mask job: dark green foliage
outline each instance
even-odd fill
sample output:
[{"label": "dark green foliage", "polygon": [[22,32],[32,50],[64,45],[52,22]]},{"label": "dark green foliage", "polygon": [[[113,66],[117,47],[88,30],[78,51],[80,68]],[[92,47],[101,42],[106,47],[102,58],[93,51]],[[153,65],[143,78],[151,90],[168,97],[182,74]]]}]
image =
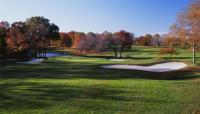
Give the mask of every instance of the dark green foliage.
[{"label": "dark green foliage", "polygon": [[6,38],[9,26],[10,26],[8,22],[4,21],[6,22],[2,21],[4,22],[0,22],[0,58],[5,58],[7,55],[7,51],[6,53],[7,49]]},{"label": "dark green foliage", "polygon": [[[42,50],[47,50],[45,49],[49,47],[49,44],[50,40],[55,40],[59,39],[59,27],[56,25],[52,23],[47,19],[43,17],[35,16],[37,17],[32,17],[26,20],[26,23],[28,27],[28,37],[29,37],[31,41],[31,46],[33,51],[34,49],[34,54],[33,52],[34,57],[42,57],[46,55],[46,51],[39,51]],[[41,55],[43,56],[40,56]]]}]

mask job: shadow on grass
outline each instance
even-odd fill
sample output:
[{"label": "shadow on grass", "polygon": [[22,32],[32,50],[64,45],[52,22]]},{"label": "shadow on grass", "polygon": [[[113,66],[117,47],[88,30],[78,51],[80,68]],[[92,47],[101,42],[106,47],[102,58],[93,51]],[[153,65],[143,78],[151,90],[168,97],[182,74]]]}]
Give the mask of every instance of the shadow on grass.
[{"label": "shadow on grass", "polygon": [[[184,60],[182,59],[188,60],[192,60],[192,57],[175,57],[171,56],[173,57],[163,57],[163,59],[177,59]],[[199,59],[200,57],[196,57],[196,59]]]},{"label": "shadow on grass", "polygon": [[102,64],[81,63],[75,62],[70,62],[56,61],[58,62],[51,63],[47,63],[28,65],[22,65],[24,64],[18,65],[13,65],[4,67],[1,74],[0,78],[3,79],[24,79],[28,78],[49,79],[71,79],[82,78],[108,80],[132,79],[142,79],[163,80],[184,80],[198,78],[200,77],[193,74],[196,72],[198,72],[199,68],[198,70],[186,69],[179,71],[168,72],[162,73],[158,73],[142,71],[134,70],[129,70],[109,69],[101,68]]}]

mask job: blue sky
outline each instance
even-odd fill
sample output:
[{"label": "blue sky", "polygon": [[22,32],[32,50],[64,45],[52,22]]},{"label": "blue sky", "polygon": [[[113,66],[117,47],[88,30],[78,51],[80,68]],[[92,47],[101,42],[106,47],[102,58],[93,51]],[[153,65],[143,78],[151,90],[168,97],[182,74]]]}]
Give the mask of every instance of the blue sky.
[{"label": "blue sky", "polygon": [[0,0],[0,21],[7,21],[10,23],[17,21],[24,21],[28,18],[32,16],[43,16],[49,19],[54,23],[60,27],[60,31],[67,32],[72,30],[84,32],[90,32],[100,33],[106,30],[112,32],[122,30],[126,30],[133,33],[137,35],[142,35],[148,33],[163,33],[167,32],[169,27],[176,19],[177,13],[181,12],[187,5],[189,0]]}]

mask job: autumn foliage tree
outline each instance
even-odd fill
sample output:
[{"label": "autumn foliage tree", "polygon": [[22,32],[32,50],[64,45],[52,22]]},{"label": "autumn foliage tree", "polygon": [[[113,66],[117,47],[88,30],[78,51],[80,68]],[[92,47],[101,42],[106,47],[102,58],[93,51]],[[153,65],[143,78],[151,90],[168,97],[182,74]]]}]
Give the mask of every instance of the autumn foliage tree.
[{"label": "autumn foliage tree", "polygon": [[88,53],[92,51],[93,52],[101,54],[107,50],[105,49],[108,49],[110,42],[111,36],[112,38],[111,33],[107,32],[105,32],[101,34],[96,34],[91,32],[87,34],[86,35],[84,38],[82,38],[79,44],[77,49],[80,50],[81,53],[84,53],[82,52]]},{"label": "autumn foliage tree", "polygon": [[[37,57],[45,57],[46,53],[46,47],[47,49],[50,45],[50,40],[55,40],[59,39],[59,30],[58,26],[52,23],[47,19],[43,17],[31,17],[24,22],[20,21],[21,22],[14,22],[9,28],[9,24],[6,22],[1,22],[0,25],[0,48],[1,52],[0,55],[2,58],[2,54],[5,49],[7,54],[9,58],[18,58]],[[36,53],[31,53],[34,51]]]},{"label": "autumn foliage tree", "polygon": [[74,44],[75,40],[75,36],[76,32],[74,31],[69,32],[67,33],[68,37],[72,40],[72,47],[71,45],[72,48],[76,47]]},{"label": "autumn foliage tree", "polygon": [[196,52],[198,48],[199,50],[200,44],[200,0],[192,0],[189,5],[187,9],[178,15],[177,23],[175,23],[175,30],[173,32],[174,36],[177,36],[182,39],[187,40],[191,47],[192,47],[193,53],[193,63],[196,63]]},{"label": "autumn foliage tree", "polygon": [[28,55],[27,53],[27,49],[28,51],[30,47],[29,43],[30,43],[27,37],[27,27],[25,23],[26,22],[14,22],[11,26],[9,30],[9,35],[7,39],[7,41],[8,47],[10,51],[9,52],[10,55],[18,57],[26,57],[24,56]]},{"label": "autumn foliage tree", "polygon": [[77,49],[79,44],[84,37],[85,37],[85,33],[81,32],[78,32],[72,31],[67,33],[69,38],[72,40],[72,44],[71,48],[73,48]]},{"label": "autumn foliage tree", "polygon": [[162,40],[163,47],[164,46],[166,46],[171,48],[175,46],[176,46],[177,42],[175,38],[169,34],[168,34],[164,35],[164,36]]},{"label": "autumn foliage tree", "polygon": [[33,51],[34,49],[34,56],[37,57],[45,57],[46,55],[46,48],[48,48],[50,43],[50,40],[55,40],[59,39],[59,27],[56,25],[52,23],[47,19],[43,17],[35,16],[37,17],[32,17],[26,20],[26,24],[28,28],[28,37],[31,41],[31,46]]},{"label": "autumn foliage tree", "polygon": [[131,33],[127,32],[123,30],[115,33],[114,34],[111,40],[110,46],[113,51],[115,55],[115,57],[118,57],[118,53],[120,58],[122,57],[122,55],[123,51],[127,49],[131,49],[132,45],[133,45],[133,41],[134,35]]},{"label": "autumn foliage tree", "polygon": [[61,45],[65,47],[72,47],[72,39],[66,34],[68,33],[61,33],[60,36],[61,41]]},{"label": "autumn foliage tree", "polygon": [[7,45],[6,41],[7,33],[9,30],[9,23],[5,21],[1,21],[3,22],[0,22],[0,58],[5,58],[7,54]]},{"label": "autumn foliage tree", "polygon": [[172,24],[174,25],[170,26],[169,37],[170,35],[172,39],[173,37],[174,45],[182,48],[187,48],[188,46],[187,31],[177,26],[177,24]]},{"label": "autumn foliage tree", "polygon": [[150,46],[152,41],[152,36],[149,34],[148,34],[144,36],[140,36],[136,41],[138,45],[143,46]]},{"label": "autumn foliage tree", "polygon": [[72,46],[72,40],[68,35],[68,34],[64,32],[60,32],[59,35],[60,35],[60,39],[58,40],[51,40],[51,46],[56,48],[60,48],[64,49],[66,47],[71,48]]}]

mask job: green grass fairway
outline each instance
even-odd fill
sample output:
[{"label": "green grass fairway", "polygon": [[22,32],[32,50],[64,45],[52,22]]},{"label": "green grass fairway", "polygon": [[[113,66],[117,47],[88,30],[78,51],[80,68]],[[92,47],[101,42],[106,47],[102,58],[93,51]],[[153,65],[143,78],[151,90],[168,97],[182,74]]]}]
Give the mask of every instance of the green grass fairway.
[{"label": "green grass fairway", "polygon": [[164,73],[157,73],[129,70],[123,70],[105,69],[100,67],[101,65],[112,64],[150,64],[163,61],[164,60],[162,56],[158,57],[159,49],[140,47],[135,49],[132,51],[127,52],[123,55],[132,57],[134,59],[129,59],[123,62],[112,62],[103,57],[113,56],[111,52],[106,53],[102,56],[100,56],[93,54],[82,56],[83,57],[78,56],[60,57],[50,58],[44,63],[27,65],[29,64],[18,64],[12,63],[8,65],[1,67],[0,90],[0,114],[182,114],[200,114],[200,69],[198,65],[191,65],[191,54],[190,50],[179,49],[180,54],[174,56],[169,60],[183,61],[189,63],[189,68],[179,71]]}]

